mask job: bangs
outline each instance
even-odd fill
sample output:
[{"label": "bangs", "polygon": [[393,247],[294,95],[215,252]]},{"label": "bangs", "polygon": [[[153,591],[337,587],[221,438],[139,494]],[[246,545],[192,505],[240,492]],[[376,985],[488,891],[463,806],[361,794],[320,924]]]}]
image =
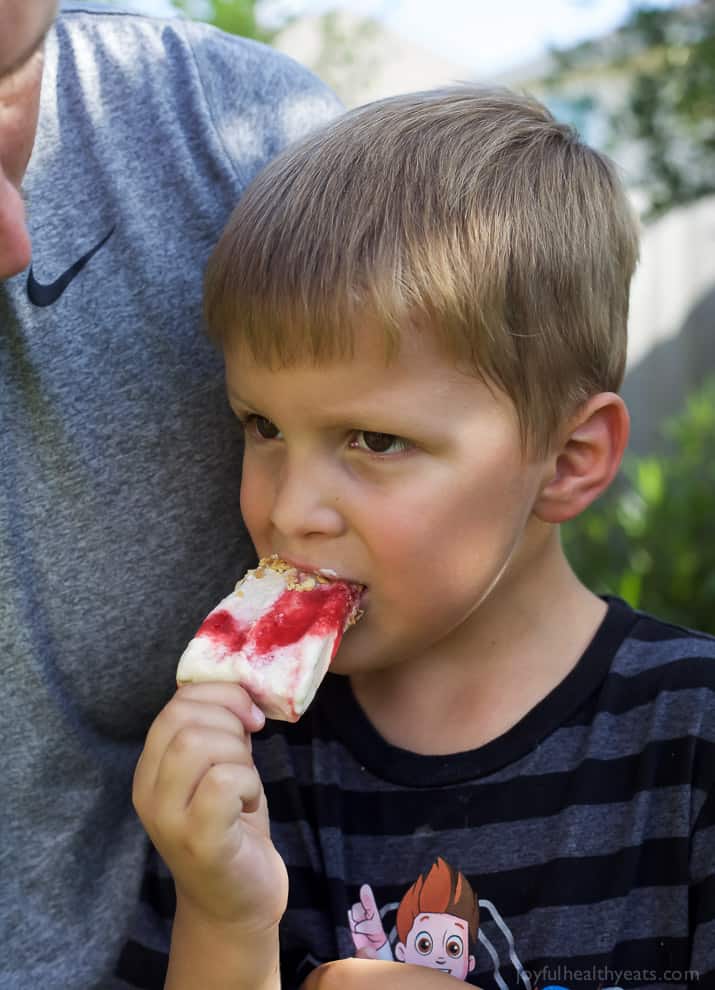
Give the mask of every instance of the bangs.
[{"label": "bangs", "polygon": [[391,292],[387,279],[381,284],[368,284],[366,279],[360,288],[340,272],[307,274],[299,264],[294,270],[275,252],[268,252],[269,264],[236,262],[230,249],[223,253],[220,244],[207,270],[204,309],[209,336],[222,347],[229,341],[245,346],[254,362],[267,368],[280,368],[303,364],[321,365],[352,358],[355,352],[356,338],[367,321],[375,328],[384,332],[386,362],[394,357],[399,347],[400,327],[404,323],[406,308],[400,296]]},{"label": "bangs", "polygon": [[[353,358],[357,339],[366,326],[383,335],[386,363],[396,358],[403,333],[429,332],[455,361],[478,373],[489,359],[485,342],[490,335],[489,323],[481,317],[489,304],[475,286],[470,296],[469,314],[454,302],[461,297],[451,284],[439,291],[433,245],[430,259],[407,257],[402,246],[376,243],[373,255],[355,258],[347,247],[330,267],[324,252],[314,266],[296,251],[287,256],[280,252],[280,244],[268,246],[263,238],[261,254],[234,242],[232,233],[227,232],[211,258],[205,281],[204,311],[209,337],[222,348],[229,339],[246,347],[253,361],[266,368],[282,368],[304,363],[318,365]],[[450,284],[454,282],[454,254],[438,252],[453,263],[444,273]],[[233,230],[242,241],[243,222],[239,216]],[[320,252],[320,238],[315,238],[314,250]],[[481,289],[488,284],[482,278]]]}]

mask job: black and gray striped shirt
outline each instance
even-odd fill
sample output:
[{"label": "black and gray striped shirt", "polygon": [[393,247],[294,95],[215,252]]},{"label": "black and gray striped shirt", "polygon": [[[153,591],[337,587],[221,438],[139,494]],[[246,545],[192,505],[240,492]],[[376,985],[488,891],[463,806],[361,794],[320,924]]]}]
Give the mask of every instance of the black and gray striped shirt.
[{"label": "black and gray striped shirt", "polygon": [[[465,983],[491,990],[532,990],[554,985],[569,988],[715,986],[715,639],[663,623],[611,599],[606,618],[575,669],[512,730],[479,749],[450,756],[421,756],[387,745],[355,702],[347,678],[329,675],[307,715],[296,726],[272,722],[254,741],[254,755],[267,792],[274,841],[290,869],[290,897],[282,934],[284,989],[293,990],[318,963],[355,953],[347,915],[368,884],[387,939],[379,954],[400,959],[423,952],[425,964],[447,968],[463,952]],[[434,864],[448,865],[455,885],[470,886],[478,903],[478,927],[467,937],[436,944],[446,931],[439,918],[459,926],[459,912],[428,897],[415,901],[415,881],[423,885]],[[145,885],[146,916],[171,912],[172,897],[152,866]],[[413,927],[398,932],[397,909],[403,899],[419,906]],[[125,977],[150,956],[136,943],[124,950]],[[155,935],[143,940],[159,950]]]}]

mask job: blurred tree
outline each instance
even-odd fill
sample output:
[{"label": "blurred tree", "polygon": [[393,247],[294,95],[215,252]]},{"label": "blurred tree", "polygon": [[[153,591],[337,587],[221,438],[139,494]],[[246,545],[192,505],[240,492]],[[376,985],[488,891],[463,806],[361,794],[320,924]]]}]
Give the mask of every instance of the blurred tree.
[{"label": "blurred tree", "polygon": [[627,80],[624,106],[608,117],[609,146],[613,148],[624,142],[636,142],[642,150],[639,184],[648,197],[650,215],[656,215],[675,205],[688,202],[715,191],[715,3],[711,0],[701,0],[668,8],[638,2],[622,27],[611,38],[553,52],[557,69],[551,78],[552,84],[598,60],[609,69],[620,74]]},{"label": "blurred tree", "polygon": [[[375,20],[337,8],[315,16],[319,40],[317,52],[301,61],[328,85],[340,99],[350,106],[352,96],[378,71],[385,56],[381,50],[379,25]],[[253,38],[268,43],[273,43],[279,34],[292,25],[300,25],[301,17],[281,10],[281,4],[271,4],[262,0],[170,0],[174,7],[190,17],[210,22],[225,31]],[[262,6],[271,18],[271,28],[260,17]]]},{"label": "blurred tree", "polygon": [[252,38],[269,43],[273,33],[260,24],[257,15],[257,9],[260,5],[260,0],[198,0],[172,0],[174,6],[193,18],[208,21],[226,32]]},{"label": "blurred tree", "polygon": [[378,22],[371,18],[336,9],[323,14],[320,19],[320,50],[318,56],[311,64],[311,68],[337,95],[348,106],[354,101],[355,94],[360,92],[373,76],[379,73],[384,56],[380,44],[380,30]]}]

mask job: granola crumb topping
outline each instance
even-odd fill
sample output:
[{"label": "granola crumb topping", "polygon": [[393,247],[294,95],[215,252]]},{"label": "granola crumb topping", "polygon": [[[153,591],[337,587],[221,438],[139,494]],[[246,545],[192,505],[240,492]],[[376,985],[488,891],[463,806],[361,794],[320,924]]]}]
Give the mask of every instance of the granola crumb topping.
[{"label": "granola crumb topping", "polygon": [[[243,592],[239,590],[247,578],[252,575],[257,579],[263,578],[268,570],[285,575],[286,589],[297,591],[313,591],[317,585],[329,584],[332,580],[321,573],[308,573],[302,572],[275,554],[260,559],[256,568],[247,572],[237,583],[235,587],[235,592],[239,597],[243,597]],[[351,620],[351,624],[356,621],[359,615]]]}]

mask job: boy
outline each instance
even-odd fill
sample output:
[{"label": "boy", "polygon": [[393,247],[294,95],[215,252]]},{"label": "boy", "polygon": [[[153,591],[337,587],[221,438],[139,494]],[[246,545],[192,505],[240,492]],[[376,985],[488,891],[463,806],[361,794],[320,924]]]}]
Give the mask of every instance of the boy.
[{"label": "boy", "polygon": [[[715,980],[714,642],[595,596],[576,579],[561,551],[558,525],[581,512],[612,482],[627,442],[628,414],[617,392],[624,368],[629,283],[637,258],[637,227],[611,164],[535,103],[507,92],[464,87],[390,99],[355,111],[280,157],[259,176],[239,205],[212,258],[205,287],[208,325],[224,350],[229,400],[246,431],[241,510],[260,556],[276,553],[307,570],[327,569],[364,586],[364,617],[348,632],[310,712],[295,726],[273,723],[251,741],[263,720],[240,687],[210,684],[182,688],[155,722],[136,774],[135,805],[174,877],[178,899],[167,987],[238,988],[434,988],[456,986],[450,967],[414,964],[428,940],[416,932],[408,958],[394,915],[411,886],[442,858],[478,892],[479,924],[474,946],[465,938],[459,980],[486,988],[674,986]],[[385,927],[387,958],[350,959],[356,934],[361,955],[376,956],[368,935]],[[424,910],[425,932],[448,931]]]}]

